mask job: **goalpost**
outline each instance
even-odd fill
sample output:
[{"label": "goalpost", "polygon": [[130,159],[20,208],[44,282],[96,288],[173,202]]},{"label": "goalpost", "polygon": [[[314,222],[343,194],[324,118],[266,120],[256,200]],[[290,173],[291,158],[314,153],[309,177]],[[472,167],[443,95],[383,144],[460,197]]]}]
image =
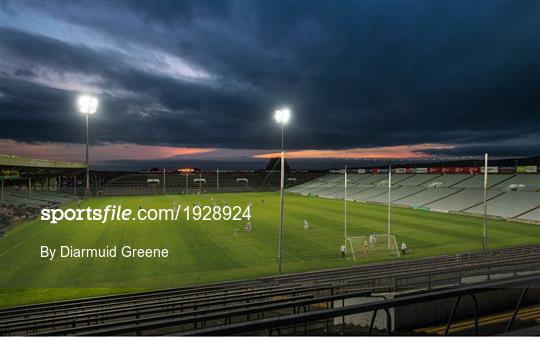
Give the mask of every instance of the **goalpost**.
[{"label": "goalpost", "polygon": [[391,232],[391,166],[389,166],[388,177],[388,202],[387,225],[387,234],[375,234],[356,236],[349,236],[347,230],[347,166],[345,166],[344,175],[344,234],[346,251],[351,252],[354,261],[359,257],[364,255],[364,246],[367,246],[367,252],[369,256],[370,254],[381,255],[388,254],[392,256],[400,257],[400,252],[398,247],[396,237]]},{"label": "goalpost", "polygon": [[398,257],[400,257],[400,253],[395,236],[391,234],[373,234],[371,237],[374,238],[370,241],[370,236],[353,236],[346,237],[346,248],[351,254],[354,261],[364,255],[364,246],[367,245],[368,249],[368,255],[382,256],[387,255]]}]

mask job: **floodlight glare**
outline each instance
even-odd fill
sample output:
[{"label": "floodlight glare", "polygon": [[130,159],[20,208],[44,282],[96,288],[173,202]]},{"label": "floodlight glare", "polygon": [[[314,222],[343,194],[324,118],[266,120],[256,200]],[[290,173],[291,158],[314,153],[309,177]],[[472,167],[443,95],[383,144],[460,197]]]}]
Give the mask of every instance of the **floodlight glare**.
[{"label": "floodlight glare", "polygon": [[286,124],[290,118],[290,110],[287,108],[286,108],[275,111],[274,117],[279,124],[280,123]]},{"label": "floodlight glare", "polygon": [[93,114],[95,113],[97,109],[98,101],[95,97],[84,95],[79,97],[78,101],[79,109],[80,112],[86,114]]}]

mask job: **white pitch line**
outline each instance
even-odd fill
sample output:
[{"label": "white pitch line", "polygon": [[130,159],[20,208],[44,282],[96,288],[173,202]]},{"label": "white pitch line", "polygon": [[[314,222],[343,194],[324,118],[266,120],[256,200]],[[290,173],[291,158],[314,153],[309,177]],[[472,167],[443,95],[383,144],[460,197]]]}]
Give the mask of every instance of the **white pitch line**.
[{"label": "white pitch line", "polygon": [[42,229],[35,232],[26,238],[15,245],[11,247],[5,251],[0,253],[0,256],[2,256],[10,251],[21,244],[35,235],[39,233],[50,226],[51,224],[47,225],[49,226],[44,226]]}]

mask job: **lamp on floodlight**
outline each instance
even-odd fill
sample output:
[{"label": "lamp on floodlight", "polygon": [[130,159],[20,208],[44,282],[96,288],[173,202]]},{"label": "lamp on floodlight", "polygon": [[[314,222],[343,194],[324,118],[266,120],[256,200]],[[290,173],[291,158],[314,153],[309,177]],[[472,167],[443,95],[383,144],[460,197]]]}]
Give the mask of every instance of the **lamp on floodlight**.
[{"label": "lamp on floodlight", "polygon": [[85,95],[81,95],[78,99],[77,104],[78,102],[79,111],[85,115],[86,119],[86,161],[85,159],[86,167],[86,195],[88,195],[90,190],[89,185],[89,114],[95,114],[97,110],[98,102],[97,98],[91,96]]},{"label": "lamp on floodlight", "polygon": [[283,124],[287,124],[290,118],[290,110],[287,108],[283,108],[285,109],[276,110],[274,116],[274,117],[278,123]]},{"label": "lamp on floodlight", "polygon": [[84,114],[93,114],[97,111],[98,101],[95,97],[90,96],[86,95],[83,95],[79,97],[78,101],[79,111]]},{"label": "lamp on floodlight", "polygon": [[287,124],[290,118],[290,110],[286,108],[275,111],[274,116],[275,120],[281,125],[281,158],[280,162],[281,166],[280,193],[280,219],[278,257],[278,274],[281,275],[282,273],[283,243],[283,233],[284,211],[284,200],[283,196],[284,186],[285,162],[284,139],[284,125]]}]

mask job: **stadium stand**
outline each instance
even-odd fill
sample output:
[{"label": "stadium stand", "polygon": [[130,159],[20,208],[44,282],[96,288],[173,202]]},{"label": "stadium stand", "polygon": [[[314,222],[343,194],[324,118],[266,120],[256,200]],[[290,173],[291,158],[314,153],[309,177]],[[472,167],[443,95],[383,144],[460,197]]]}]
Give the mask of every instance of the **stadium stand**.
[{"label": "stadium stand", "polygon": [[[343,175],[337,174],[330,174],[297,186],[288,190],[288,192],[300,194],[342,199],[344,196],[344,179]],[[352,195],[375,187],[375,184],[381,184],[381,186],[385,186],[386,179],[384,175],[375,174],[371,175],[361,174],[348,174],[348,197]]]},{"label": "stadium stand", "polygon": [[[412,207],[423,207],[434,211],[453,212],[461,212],[467,214],[483,214],[483,174],[392,174],[392,181],[391,202],[396,205]],[[530,212],[540,206],[540,174],[490,174],[488,178],[488,186],[487,195],[489,216],[511,219],[515,218],[530,221],[539,221],[536,212]],[[348,175],[347,200],[375,203],[388,203],[388,177],[383,174],[353,174]],[[322,197],[340,199],[344,198],[343,174],[330,173],[324,176],[287,190],[287,192]]]},{"label": "stadium stand", "polygon": [[351,186],[365,184],[364,181],[365,181],[370,178],[370,176],[365,174],[349,174],[348,177],[348,186]]},{"label": "stadium stand", "polygon": [[0,207],[0,237],[11,227],[21,222],[32,220],[36,218],[39,210],[40,209],[32,206],[28,206],[19,203],[15,204],[5,204]]},{"label": "stadium stand", "polygon": [[[458,183],[452,186],[459,188],[479,188],[477,189],[483,188],[483,181],[484,177],[480,174],[472,175],[472,177]],[[513,175],[507,174],[498,174],[496,175],[489,175],[488,184],[488,189],[503,182],[513,177]]]},{"label": "stadium stand", "polygon": [[[488,201],[487,204],[487,214],[493,216],[504,218],[514,218],[519,216],[540,206],[540,194],[535,192],[515,191],[507,191]],[[466,213],[483,214],[484,210],[483,203],[474,207],[465,210]]]},{"label": "stadium stand", "polygon": [[358,185],[354,186],[349,186],[348,189],[348,198],[351,196],[367,190],[376,187],[373,185]]},{"label": "stadium stand", "polygon": [[[477,205],[483,202],[483,190],[479,189],[464,189],[459,192],[442,199],[425,205],[427,207],[433,210],[446,211],[462,211],[469,208]],[[488,200],[493,198],[503,193],[504,192],[499,191],[487,190],[487,196]]]},{"label": "stadium stand", "polygon": [[[97,297],[20,306],[0,309],[0,334],[5,335],[120,335],[148,335],[182,333],[193,335],[207,328],[221,328],[240,323],[262,322],[270,317],[288,317],[303,312],[320,312],[337,307],[350,307],[348,299],[366,298],[371,302],[380,298],[378,292],[401,291],[411,294],[411,290],[422,289],[421,294],[439,291],[444,287],[457,287],[448,289],[464,289],[473,285],[480,285],[488,277],[505,277],[505,283],[520,279],[540,267],[540,245],[527,246],[428,258],[359,265],[346,268],[269,277],[212,284]],[[342,329],[345,325],[328,319],[323,323],[324,328]],[[288,333],[293,334],[301,327],[296,327]]]},{"label": "stadium stand", "polygon": [[[388,189],[388,187],[381,187],[377,186],[352,194],[348,194],[347,198],[348,200],[361,201],[365,201],[370,198],[383,194],[387,193]],[[392,189],[396,189],[398,187],[392,187]]]},{"label": "stadium stand", "polygon": [[331,198],[342,198],[344,197],[344,193],[343,182],[341,185],[337,184],[336,183],[333,187],[325,188],[321,188],[314,192],[312,192],[312,194],[316,194],[317,196]]},{"label": "stadium stand", "polygon": [[399,185],[404,186],[418,186],[423,185],[441,176],[442,175],[436,174],[417,174],[415,175],[414,175],[408,179],[399,182]]},{"label": "stadium stand", "polygon": [[0,209],[0,235],[3,235],[11,223],[11,218],[6,213],[5,215],[2,209]]},{"label": "stadium stand", "polygon": [[459,183],[464,181],[473,177],[473,175],[471,174],[444,174],[430,181],[425,184],[427,187],[452,187]]},{"label": "stadium stand", "polygon": [[[0,179],[2,187],[0,193],[0,235],[15,224],[35,218],[41,208],[46,207],[56,207],[62,204],[72,201],[74,197],[73,193],[67,193],[62,188],[62,180],[73,181],[73,178],[85,168],[85,164],[80,163],[55,161],[27,158],[11,155],[0,154]],[[75,191],[70,188],[70,192]]]},{"label": "stadium stand", "polygon": [[43,192],[39,191],[33,191],[30,195],[27,191],[23,191],[19,189],[9,189],[6,191],[7,195],[6,199],[7,203],[18,204],[22,204],[30,206],[37,206],[35,207],[46,206],[59,205],[73,200],[73,196],[71,196],[65,193],[52,191],[47,191]]},{"label": "stadium stand", "polygon": [[[391,202],[416,194],[426,189],[425,187],[413,186],[400,186],[391,190]],[[385,193],[366,199],[366,201],[371,202],[376,202],[383,203],[388,201],[388,190]]]},{"label": "stadium stand", "polygon": [[531,221],[540,222],[540,207],[537,208],[526,213],[516,218],[522,220]]},{"label": "stadium stand", "polygon": [[[367,175],[367,177],[363,179],[360,180],[359,184],[364,185],[372,185],[377,184],[382,181],[387,179],[387,177],[386,175],[378,174],[370,174],[372,175]],[[354,177],[354,175],[351,175],[351,177]],[[363,175],[358,175],[361,176]]]},{"label": "stadium stand", "polygon": [[406,197],[395,201],[395,204],[413,207],[420,207],[433,202],[440,200],[458,192],[462,190],[457,188],[427,188],[415,194],[410,195]]},{"label": "stadium stand", "polygon": [[520,175],[516,175],[507,180],[500,183],[492,188],[499,189],[507,190],[526,191],[531,191],[535,192],[540,191],[540,175],[536,174],[524,174]]},{"label": "stadium stand", "polygon": [[[405,181],[411,178],[415,175],[411,174],[393,174],[391,180],[392,185],[401,185],[401,182]],[[381,180],[376,183],[376,185],[381,186],[388,186],[388,179],[386,175],[383,175],[384,179]]]},{"label": "stadium stand", "polygon": [[[137,173],[127,174],[115,177],[105,183],[104,194],[108,196],[131,195],[166,194],[173,194],[214,193],[218,192],[218,177],[216,172],[200,172],[202,173],[186,174],[169,173],[165,175],[165,183],[163,180],[163,174],[155,173]],[[277,171],[270,171],[266,172],[219,172],[219,192],[250,192],[275,191],[279,189],[280,183],[280,173]],[[322,173],[314,172],[288,172],[286,178],[286,187],[292,187],[307,182],[323,175]],[[149,183],[149,180],[154,180],[158,183],[153,184]],[[165,184],[165,192],[162,185]],[[326,183],[325,180],[320,183]]]}]

